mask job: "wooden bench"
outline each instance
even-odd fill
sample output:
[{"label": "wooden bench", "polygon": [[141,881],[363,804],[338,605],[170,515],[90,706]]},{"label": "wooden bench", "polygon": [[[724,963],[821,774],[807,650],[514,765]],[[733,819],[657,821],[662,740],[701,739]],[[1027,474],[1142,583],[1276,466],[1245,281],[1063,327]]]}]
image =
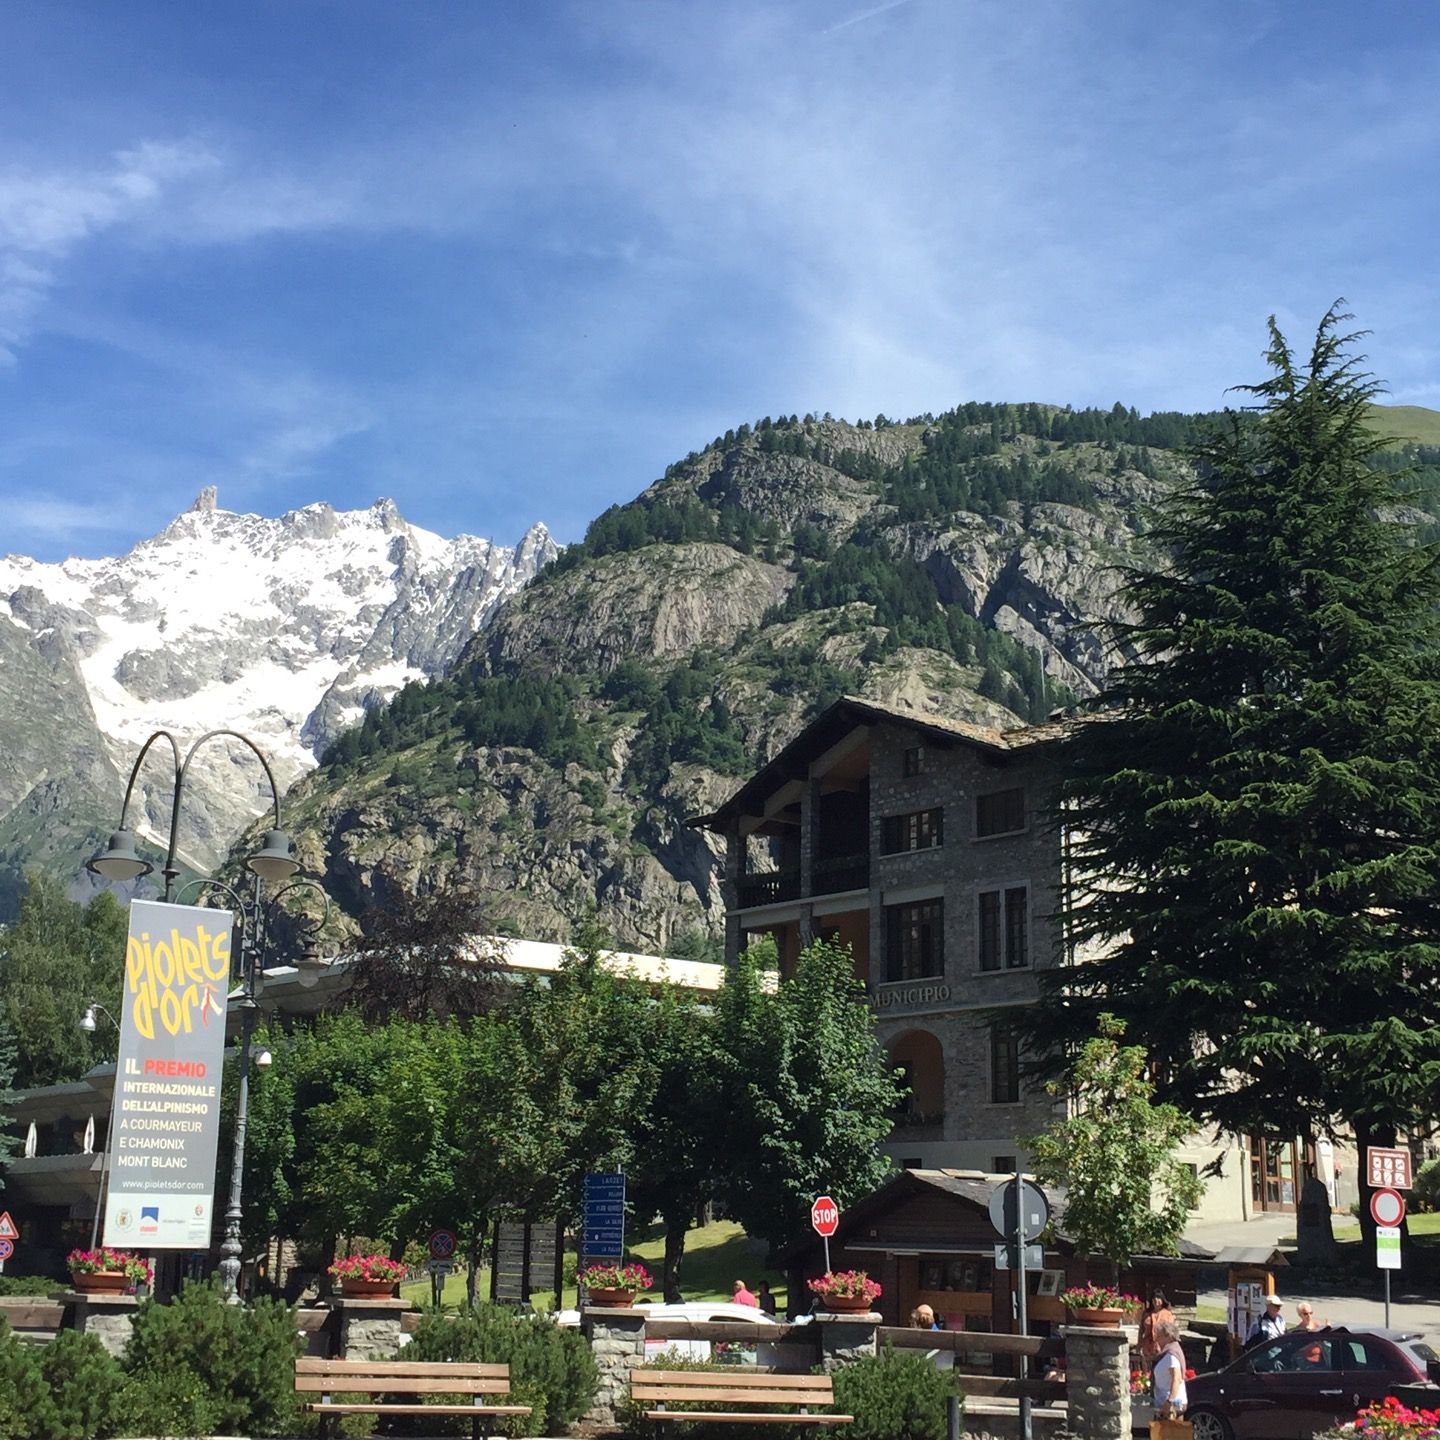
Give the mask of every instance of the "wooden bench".
[{"label": "wooden bench", "polygon": [[[830,1413],[811,1413],[809,1406],[834,1406],[833,1385],[830,1376],[778,1374],[738,1370],[731,1372],[636,1370],[631,1374],[631,1399],[644,1408],[644,1418],[657,1422],[662,1438],[670,1421],[750,1424],[840,1425],[853,1422],[853,1416]],[[667,1402],[742,1404],[746,1409],[738,1411],[673,1411],[665,1408]],[[798,1414],[779,1407],[800,1406]]]},{"label": "wooden bench", "polygon": [[[301,1357],[295,1361],[295,1391],[320,1394],[320,1400],[307,1402],[304,1409],[322,1414],[322,1435],[328,1437],[333,1416],[351,1414],[418,1414],[470,1416],[473,1440],[479,1440],[481,1419],[489,1416],[530,1414],[531,1406],[485,1404],[485,1396],[510,1394],[509,1366],[505,1364],[475,1363],[341,1360]],[[461,1394],[475,1397],[467,1404],[426,1404],[417,1397],[428,1395]],[[366,1401],[335,1402],[331,1397],[334,1393],[367,1395]],[[381,1399],[382,1396],[417,1396],[409,1402]]]}]

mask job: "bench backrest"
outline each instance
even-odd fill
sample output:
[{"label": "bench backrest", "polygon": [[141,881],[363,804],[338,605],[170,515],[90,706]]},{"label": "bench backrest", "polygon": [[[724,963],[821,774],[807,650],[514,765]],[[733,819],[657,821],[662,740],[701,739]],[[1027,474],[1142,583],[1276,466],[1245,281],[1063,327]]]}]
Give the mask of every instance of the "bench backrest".
[{"label": "bench backrest", "polygon": [[724,1372],[636,1370],[631,1373],[631,1396],[635,1402],[726,1402],[753,1405],[801,1405],[811,1407],[825,1407],[835,1404],[832,1381],[829,1376],[774,1374],[738,1368]]},{"label": "bench backrest", "polygon": [[508,1364],[469,1362],[435,1362],[332,1360],[302,1356],[295,1361],[295,1389],[300,1392],[323,1393],[361,1393],[501,1395],[510,1393]]}]

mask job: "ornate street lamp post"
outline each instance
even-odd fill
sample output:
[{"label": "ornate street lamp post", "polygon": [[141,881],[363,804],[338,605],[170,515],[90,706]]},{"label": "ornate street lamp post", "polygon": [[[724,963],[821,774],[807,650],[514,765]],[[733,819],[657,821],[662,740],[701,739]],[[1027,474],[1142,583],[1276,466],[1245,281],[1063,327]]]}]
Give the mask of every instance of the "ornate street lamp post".
[{"label": "ornate street lamp post", "polygon": [[[239,741],[251,750],[265,771],[272,792],[273,824],[260,850],[246,859],[245,866],[255,876],[254,891],[249,900],[219,880],[196,880],[192,885],[221,889],[229,896],[240,924],[241,1010],[240,1067],[230,1189],[220,1271],[227,1301],[239,1304],[238,1281],[241,1269],[242,1188],[252,1040],[269,934],[280,898],[298,889],[311,889],[325,901],[325,911],[318,920],[302,922],[305,945],[298,967],[302,985],[318,980],[321,963],[315,938],[328,912],[328,900],[316,881],[293,878],[300,867],[290,851],[290,842],[281,825],[280,800],[271,767],[262,752],[247,736],[224,728],[202,734],[182,757],[179,743],[168,731],[158,730],[145,741],[129,775],[117,830],[111,835],[108,847],[87,861],[87,868],[104,879],[126,883],[151,872],[154,867],[136,852],[134,835],[127,827],[128,808],[141,765],[153,744],[162,739],[170,746],[174,767],[172,808],[164,868],[164,900],[170,903],[179,871],[176,862],[179,818],[185,782],[194,756],[203,744],[221,735]],[[283,886],[269,901],[261,902],[260,882],[266,880]],[[266,1052],[258,1060],[262,1065],[269,1060]]]}]

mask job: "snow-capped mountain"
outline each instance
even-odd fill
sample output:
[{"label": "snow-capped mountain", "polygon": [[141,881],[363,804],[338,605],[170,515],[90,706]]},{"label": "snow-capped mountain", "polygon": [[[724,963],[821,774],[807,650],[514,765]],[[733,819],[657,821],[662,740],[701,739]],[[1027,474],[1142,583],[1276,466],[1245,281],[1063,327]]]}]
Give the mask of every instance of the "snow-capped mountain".
[{"label": "snow-capped mountain", "polygon": [[[450,540],[407,523],[388,499],[351,513],[317,503],[275,519],[221,510],[213,486],[163,531],[120,557],[49,564],[14,555],[0,559],[0,729],[9,751],[0,762],[0,856],[15,863],[27,827],[17,817],[75,804],[43,796],[47,787],[74,790],[77,771],[88,771],[85,788],[112,788],[103,810],[116,812],[132,760],[146,737],[158,728],[170,729],[184,745],[211,729],[236,729],[253,739],[270,760],[281,792],[313,764],[331,738],[360,718],[367,704],[392,694],[408,680],[440,673],[503,602],[558,553],[545,526],[535,524],[513,549],[465,534]],[[202,748],[188,777],[180,829],[183,858],[196,867],[212,868],[242,826],[266,808],[269,786],[243,746],[216,740]],[[171,783],[164,757],[142,769],[144,812],[132,810],[134,828],[162,835],[168,828]]]}]

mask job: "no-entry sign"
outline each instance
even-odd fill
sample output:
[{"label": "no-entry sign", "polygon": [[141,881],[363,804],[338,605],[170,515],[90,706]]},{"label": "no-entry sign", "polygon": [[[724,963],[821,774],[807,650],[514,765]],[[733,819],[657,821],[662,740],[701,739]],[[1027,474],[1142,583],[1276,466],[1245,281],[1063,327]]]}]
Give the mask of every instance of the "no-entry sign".
[{"label": "no-entry sign", "polygon": [[1398,1192],[1392,1189],[1384,1188],[1373,1191],[1370,1206],[1371,1215],[1378,1227],[1399,1227],[1406,1214],[1406,1202]]},{"label": "no-entry sign", "polygon": [[836,1233],[840,1213],[836,1203],[829,1195],[823,1195],[816,1198],[811,1207],[811,1223],[816,1232],[827,1239]]}]

